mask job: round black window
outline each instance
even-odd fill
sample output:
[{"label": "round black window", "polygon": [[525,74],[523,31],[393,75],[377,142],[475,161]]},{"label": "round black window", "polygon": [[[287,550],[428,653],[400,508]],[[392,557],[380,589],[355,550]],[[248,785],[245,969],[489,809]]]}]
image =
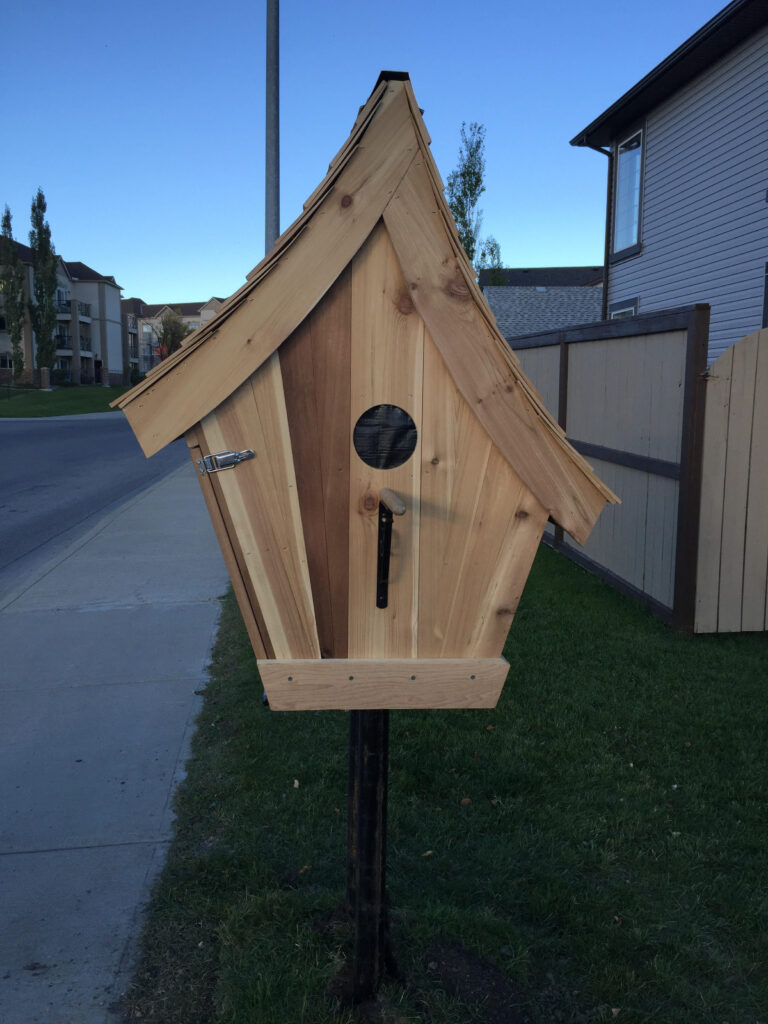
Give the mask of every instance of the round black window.
[{"label": "round black window", "polygon": [[414,451],[417,441],[417,430],[414,422],[408,413],[397,405],[381,404],[372,407],[360,416],[355,426],[353,434],[353,444],[358,455],[367,465],[377,469],[386,469],[395,468],[405,463]]}]

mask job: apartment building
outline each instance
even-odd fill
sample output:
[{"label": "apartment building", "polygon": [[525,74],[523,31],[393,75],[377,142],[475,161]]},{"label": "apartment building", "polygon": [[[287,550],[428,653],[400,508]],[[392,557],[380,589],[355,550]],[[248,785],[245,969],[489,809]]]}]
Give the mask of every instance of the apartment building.
[{"label": "apartment building", "polygon": [[[120,289],[113,276],[105,276],[80,261],[68,262],[59,257],[57,272],[57,285],[54,300],[57,318],[55,333],[57,344],[53,375],[54,382],[82,384],[91,383],[117,386],[128,382],[130,368],[124,356],[121,326]],[[36,340],[27,312],[25,319],[22,340],[24,359],[23,383],[35,381]],[[13,376],[11,346],[0,293],[0,380],[9,383]],[[15,243],[25,272],[25,298],[32,294],[34,275],[31,249],[21,243]]]},{"label": "apartment building", "polygon": [[225,300],[219,297],[212,297],[204,302],[194,302],[147,304],[141,298],[133,297],[121,301],[124,347],[128,355],[130,369],[145,373],[160,361],[158,338],[158,328],[163,316],[169,312],[176,312],[192,332],[212,319]]}]

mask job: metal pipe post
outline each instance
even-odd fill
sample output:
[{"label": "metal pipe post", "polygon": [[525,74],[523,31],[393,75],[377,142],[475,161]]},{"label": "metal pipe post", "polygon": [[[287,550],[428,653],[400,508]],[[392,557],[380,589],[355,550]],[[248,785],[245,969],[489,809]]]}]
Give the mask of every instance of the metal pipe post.
[{"label": "metal pipe post", "polygon": [[355,1003],[365,1002],[375,997],[386,967],[391,963],[386,898],[386,838],[389,713],[386,709],[370,711],[351,711],[350,716],[350,747],[348,815],[347,897],[354,925],[354,946],[352,968],[352,996]]},{"label": "metal pipe post", "polygon": [[265,152],[265,254],[270,251],[280,233],[280,191],[279,170],[280,166],[279,123],[279,0],[267,0],[266,53],[266,129]]}]

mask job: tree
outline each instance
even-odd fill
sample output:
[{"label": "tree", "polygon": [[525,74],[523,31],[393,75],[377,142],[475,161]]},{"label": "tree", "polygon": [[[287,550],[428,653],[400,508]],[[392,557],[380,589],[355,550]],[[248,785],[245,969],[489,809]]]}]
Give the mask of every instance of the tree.
[{"label": "tree", "polygon": [[499,242],[493,236],[489,236],[480,243],[480,250],[476,265],[476,270],[489,270],[488,283],[492,285],[500,285],[504,283]]},{"label": "tree", "polygon": [[191,332],[190,327],[183,321],[179,312],[175,310],[169,310],[161,316],[160,323],[154,328],[157,339],[159,355],[161,360],[165,358],[180,348],[182,340]]},{"label": "tree", "polygon": [[480,229],[482,221],[482,213],[478,206],[480,197],[485,190],[484,180],[485,168],[485,126],[475,122],[468,124],[462,122],[460,133],[461,141],[457,168],[450,173],[447,179],[446,190],[447,201],[455,220],[461,243],[468,257],[478,270],[487,268],[501,269],[500,246],[493,236],[480,240]]},{"label": "tree", "polygon": [[469,259],[473,261],[482,218],[478,205],[480,197],[485,190],[484,182],[485,160],[484,151],[485,129],[483,125],[473,122],[468,125],[462,121],[460,132],[461,141],[457,168],[448,175],[446,189],[447,199],[455,220],[461,243]]},{"label": "tree", "polygon": [[24,320],[24,268],[18,254],[18,250],[12,235],[12,216],[7,204],[2,219],[2,232],[0,236],[0,288],[3,298],[3,306],[7,330],[10,336],[14,379],[18,379],[24,369],[24,357],[22,343]]},{"label": "tree", "polygon": [[54,300],[56,290],[58,258],[52,245],[50,227],[45,218],[47,206],[42,189],[38,190],[31,207],[31,221],[32,229],[29,235],[34,275],[33,293],[35,302],[29,302],[29,311],[36,338],[36,368],[52,367],[55,358],[56,344],[54,333],[57,321]]}]

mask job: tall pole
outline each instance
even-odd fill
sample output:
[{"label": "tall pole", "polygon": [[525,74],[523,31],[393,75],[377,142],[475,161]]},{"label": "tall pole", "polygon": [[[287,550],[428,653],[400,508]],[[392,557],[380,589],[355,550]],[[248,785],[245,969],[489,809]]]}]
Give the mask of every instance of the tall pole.
[{"label": "tall pole", "polygon": [[265,157],[265,254],[270,251],[280,233],[279,136],[279,0],[267,0],[266,51],[266,134]]}]

